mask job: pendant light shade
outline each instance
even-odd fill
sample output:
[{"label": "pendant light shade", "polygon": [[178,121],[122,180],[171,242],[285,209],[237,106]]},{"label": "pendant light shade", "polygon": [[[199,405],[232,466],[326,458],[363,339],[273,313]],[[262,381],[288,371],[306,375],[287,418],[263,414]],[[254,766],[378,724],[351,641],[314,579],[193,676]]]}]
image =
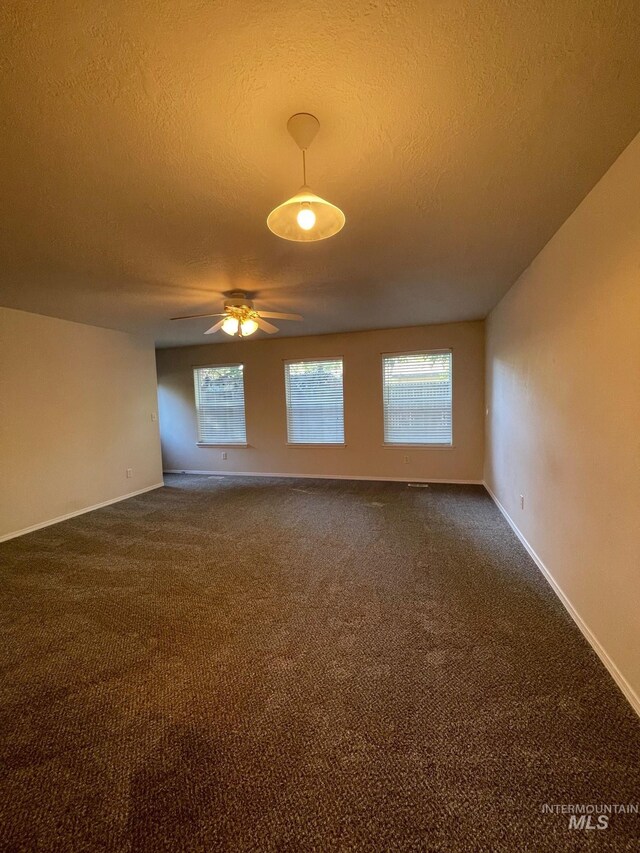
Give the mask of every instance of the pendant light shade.
[{"label": "pendant light shade", "polygon": [[297,194],[274,209],[267,218],[267,225],[272,232],[283,239],[302,242],[309,242],[322,240],[332,236],[340,231],[345,223],[344,213],[336,206],[314,194],[308,187],[302,187]]},{"label": "pendant light shade", "polygon": [[307,113],[298,113],[290,118],[287,127],[289,132],[302,152],[303,168],[303,185],[296,195],[281,204],[270,213],[267,219],[267,225],[272,232],[283,239],[299,242],[313,242],[325,239],[339,232],[345,224],[345,215],[339,208],[312,192],[306,184],[306,151],[319,130],[319,122],[315,117]]}]

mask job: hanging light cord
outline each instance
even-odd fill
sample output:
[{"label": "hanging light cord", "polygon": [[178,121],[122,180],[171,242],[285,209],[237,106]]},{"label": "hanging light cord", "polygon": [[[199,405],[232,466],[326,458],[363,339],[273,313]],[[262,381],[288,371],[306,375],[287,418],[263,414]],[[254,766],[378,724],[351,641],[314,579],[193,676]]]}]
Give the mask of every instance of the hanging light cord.
[{"label": "hanging light cord", "polygon": [[303,186],[306,186],[306,150],[302,149],[303,171]]}]

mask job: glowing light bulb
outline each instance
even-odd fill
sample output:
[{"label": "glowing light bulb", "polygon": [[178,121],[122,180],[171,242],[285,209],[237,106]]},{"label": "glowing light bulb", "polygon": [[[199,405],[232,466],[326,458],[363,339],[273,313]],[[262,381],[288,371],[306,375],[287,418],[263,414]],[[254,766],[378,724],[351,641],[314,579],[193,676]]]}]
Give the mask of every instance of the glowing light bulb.
[{"label": "glowing light bulb", "polygon": [[221,327],[223,331],[229,335],[233,336],[238,333],[239,322],[237,318],[229,316],[225,319]]},{"label": "glowing light bulb", "polygon": [[256,321],[252,319],[248,319],[241,322],[241,330],[242,336],[248,336],[254,333],[258,329],[258,325]]},{"label": "glowing light bulb", "polygon": [[297,220],[299,227],[306,231],[310,230],[316,224],[316,216],[312,209],[303,205],[297,215]]}]

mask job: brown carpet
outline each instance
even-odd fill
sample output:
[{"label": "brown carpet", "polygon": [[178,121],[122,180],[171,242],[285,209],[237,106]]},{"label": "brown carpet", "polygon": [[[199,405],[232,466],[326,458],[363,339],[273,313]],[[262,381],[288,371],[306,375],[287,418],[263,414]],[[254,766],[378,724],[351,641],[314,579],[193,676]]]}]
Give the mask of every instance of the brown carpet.
[{"label": "brown carpet", "polygon": [[403,484],[168,476],[167,487],[0,545],[2,604],[2,784],[0,848],[12,851],[301,851],[368,850],[499,851],[638,850],[639,816],[613,814],[607,831],[570,830],[567,815],[542,814],[543,804],[636,803],[640,786],[640,723],[481,487],[443,485],[414,490]]}]

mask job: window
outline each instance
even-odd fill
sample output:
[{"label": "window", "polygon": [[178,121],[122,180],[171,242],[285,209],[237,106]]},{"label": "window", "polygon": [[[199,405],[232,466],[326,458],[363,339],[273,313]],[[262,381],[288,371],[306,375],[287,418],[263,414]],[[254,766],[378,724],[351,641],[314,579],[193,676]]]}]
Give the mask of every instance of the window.
[{"label": "window", "polygon": [[232,364],[194,368],[195,393],[199,444],[215,444],[242,445],[246,444],[246,435],[243,372],[243,364]]},{"label": "window", "polygon": [[323,360],[310,360],[290,362],[285,362],[285,374],[288,438],[289,444],[344,444],[343,383],[343,362],[341,358]]},{"label": "window", "polygon": [[386,444],[452,445],[452,358],[451,351],[437,351],[387,355],[383,356],[384,440]]}]

